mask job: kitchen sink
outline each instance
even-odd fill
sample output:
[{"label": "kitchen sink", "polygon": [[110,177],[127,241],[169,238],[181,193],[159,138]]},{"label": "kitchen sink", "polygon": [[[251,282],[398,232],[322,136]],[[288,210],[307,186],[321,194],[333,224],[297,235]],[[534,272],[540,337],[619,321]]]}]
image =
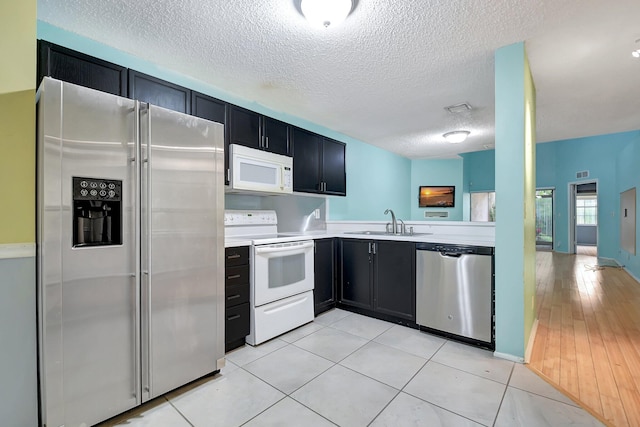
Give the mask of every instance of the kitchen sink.
[{"label": "kitchen sink", "polygon": [[395,234],[384,231],[350,231],[348,232],[344,232],[344,234],[368,235],[389,236],[397,236],[406,237],[417,236],[430,235],[434,233],[420,233],[416,232],[412,233],[397,233]]}]

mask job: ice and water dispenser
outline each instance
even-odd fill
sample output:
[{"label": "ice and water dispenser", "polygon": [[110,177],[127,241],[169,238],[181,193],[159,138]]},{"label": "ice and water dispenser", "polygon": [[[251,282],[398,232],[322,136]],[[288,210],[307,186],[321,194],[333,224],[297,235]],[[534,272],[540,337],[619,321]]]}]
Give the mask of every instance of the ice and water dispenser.
[{"label": "ice and water dispenser", "polygon": [[73,247],[116,245],[122,244],[122,181],[94,178],[73,177]]}]

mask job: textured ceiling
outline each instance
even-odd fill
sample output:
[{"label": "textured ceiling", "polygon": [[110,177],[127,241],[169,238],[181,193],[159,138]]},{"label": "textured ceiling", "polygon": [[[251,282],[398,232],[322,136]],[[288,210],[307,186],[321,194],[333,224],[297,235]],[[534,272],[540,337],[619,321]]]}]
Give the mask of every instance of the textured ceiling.
[{"label": "textured ceiling", "polygon": [[[311,27],[300,14],[294,0],[100,0],[38,0],[38,19],[205,82],[229,94],[311,122],[411,158],[443,158],[494,146],[494,53],[497,48],[525,40],[537,91],[538,142],[640,129],[640,60],[630,56],[640,38],[640,0],[537,0],[411,0],[401,1],[359,0],[351,15],[339,26],[327,29]],[[468,141],[457,145],[444,143],[442,133],[460,128],[472,131]],[[470,112],[452,116],[443,107],[467,101],[475,108]]]}]

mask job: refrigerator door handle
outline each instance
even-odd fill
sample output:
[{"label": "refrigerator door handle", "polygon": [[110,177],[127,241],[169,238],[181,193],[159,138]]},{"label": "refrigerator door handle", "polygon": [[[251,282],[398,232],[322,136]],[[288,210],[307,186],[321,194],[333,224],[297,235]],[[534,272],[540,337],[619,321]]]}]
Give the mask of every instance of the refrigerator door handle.
[{"label": "refrigerator door handle", "polygon": [[143,223],[141,239],[142,243],[145,247],[143,251],[142,268],[144,279],[144,306],[146,325],[145,329],[146,335],[143,339],[144,346],[146,347],[146,356],[144,369],[146,373],[143,377],[142,392],[143,390],[143,402],[151,398],[152,383],[153,381],[151,373],[153,372],[152,360],[151,337],[153,334],[151,316],[152,282],[152,235],[151,212],[151,169],[150,164],[152,135],[151,108],[150,104],[145,104],[145,109],[147,117],[146,128],[146,139],[139,144],[143,148],[142,157],[144,164],[141,168],[141,181],[142,197],[140,205],[142,214],[141,218]]},{"label": "refrigerator door handle", "polygon": [[133,177],[132,181],[134,185],[134,243],[135,247],[134,286],[135,315],[134,323],[135,327],[134,336],[135,341],[134,346],[134,371],[135,369],[133,395],[138,405],[142,403],[141,398],[141,346],[140,342],[141,328],[141,301],[140,288],[141,284],[140,245],[141,231],[140,192],[139,182],[140,172],[140,162],[136,160],[140,158],[140,114],[139,103],[135,101],[134,114],[134,138],[133,155],[131,159],[133,163]]}]

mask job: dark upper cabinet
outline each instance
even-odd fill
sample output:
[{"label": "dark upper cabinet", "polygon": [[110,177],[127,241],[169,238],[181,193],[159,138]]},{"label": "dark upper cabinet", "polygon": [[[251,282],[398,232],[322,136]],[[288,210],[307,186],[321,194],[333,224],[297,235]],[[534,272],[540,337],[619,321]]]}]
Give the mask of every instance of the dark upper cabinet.
[{"label": "dark upper cabinet", "polygon": [[327,138],[323,138],[322,151],[322,180],[324,183],[324,193],[336,195],[346,195],[346,146],[344,143]]},{"label": "dark upper cabinet", "polygon": [[248,110],[233,105],[229,105],[229,144],[237,144],[257,149],[261,149],[260,115],[252,111]]},{"label": "dark upper cabinet", "polygon": [[38,40],[38,73],[37,80],[38,86],[43,77],[47,76],[67,82],[121,96],[127,96],[127,68],[86,55],[42,40]]},{"label": "dark upper cabinet", "polygon": [[292,133],[292,139],[294,159],[294,191],[336,195],[346,195],[346,148],[345,144],[293,126]]},{"label": "dark upper cabinet", "polygon": [[314,312],[316,316],[321,313],[336,306],[337,263],[337,252],[336,239],[329,238],[327,239],[319,239],[314,241],[315,246],[314,267]]},{"label": "dark upper cabinet", "polygon": [[321,153],[322,136],[318,135],[300,128],[294,127],[292,131],[292,138],[294,146],[293,168],[294,182],[293,180],[294,191],[316,193],[320,193],[321,167],[320,159]]},{"label": "dark upper cabinet", "polygon": [[193,91],[191,94],[191,114],[195,116],[216,122],[221,123],[225,125],[224,148],[224,154],[225,185],[229,184],[229,175],[225,172],[229,170],[229,130],[227,125],[228,123],[228,104],[215,98]]},{"label": "dark upper cabinet", "polygon": [[128,97],[134,99],[186,114],[191,114],[191,90],[174,84],[130,69],[128,75]]},{"label": "dark upper cabinet", "polygon": [[229,125],[230,131],[229,138],[230,144],[238,144],[252,148],[259,149],[287,156],[291,156],[289,137],[289,124],[261,115],[255,112],[231,105],[229,108]]},{"label": "dark upper cabinet", "polygon": [[353,239],[341,239],[340,243],[341,263],[341,280],[339,288],[339,302],[345,305],[363,309],[374,315],[378,314],[387,319],[393,318],[398,321],[411,323],[415,322],[415,244],[410,242],[384,241],[376,241]]},{"label": "dark upper cabinet", "polygon": [[266,116],[262,116],[262,126],[263,148],[271,152],[282,155],[291,156],[290,142],[289,135],[291,126],[288,124]]},{"label": "dark upper cabinet", "polygon": [[227,117],[227,104],[222,101],[204,94],[193,91],[191,95],[191,114],[194,116],[221,123],[226,125]]},{"label": "dark upper cabinet", "polygon": [[415,321],[415,301],[416,289],[415,266],[415,244],[410,242],[384,241],[375,241],[375,251],[374,274],[375,279],[373,305],[374,311],[410,321]]},{"label": "dark upper cabinet", "polygon": [[340,245],[341,261],[341,273],[340,302],[352,306],[365,309],[373,310],[372,275],[372,264],[371,241],[354,239],[341,239]]}]

